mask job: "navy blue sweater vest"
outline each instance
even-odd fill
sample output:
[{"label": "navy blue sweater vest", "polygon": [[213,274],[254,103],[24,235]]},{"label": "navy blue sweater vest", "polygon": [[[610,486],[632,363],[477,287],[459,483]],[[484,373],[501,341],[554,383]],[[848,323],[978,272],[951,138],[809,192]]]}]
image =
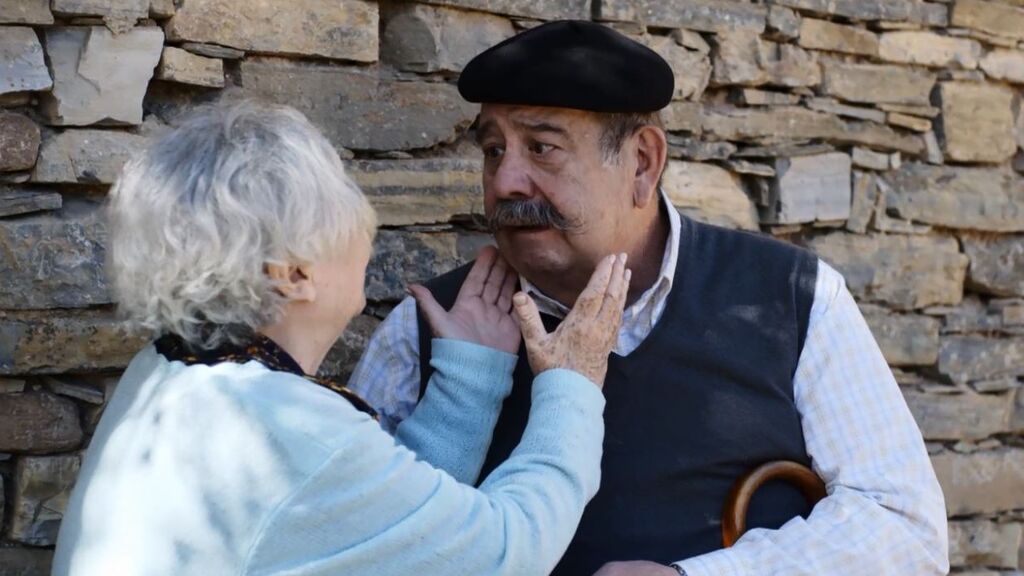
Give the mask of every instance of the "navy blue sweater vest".
[{"label": "navy blue sweater vest", "polygon": [[[817,274],[817,259],[806,251],[763,236],[717,228],[682,217],[678,264],[664,313],[648,337],[628,356],[611,355],[604,390],[607,399],[601,488],[587,508],[571,545],[553,575],[590,576],[606,562],[620,560],[649,560],[665,564],[721,548],[721,513],[730,488],[744,473],[769,460],[791,460],[809,465],[798,411],[794,405],[793,378],[807,330]],[[503,406],[481,479],[507,458],[519,442],[529,414],[532,374],[522,348],[512,391]],[[810,510],[797,490],[782,484],[768,484],[753,498],[747,527],[777,528],[796,515],[806,515]],[[468,271],[467,265],[426,284],[443,306],[450,308]],[[421,392],[431,375],[429,329],[420,316]],[[559,320],[543,317],[550,331]]]}]

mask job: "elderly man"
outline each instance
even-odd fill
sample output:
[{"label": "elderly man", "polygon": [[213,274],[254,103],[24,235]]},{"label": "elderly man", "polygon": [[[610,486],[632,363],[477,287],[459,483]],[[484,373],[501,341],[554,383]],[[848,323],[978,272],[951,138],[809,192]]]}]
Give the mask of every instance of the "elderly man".
[{"label": "elderly man", "polygon": [[[475,135],[483,153],[484,207],[500,251],[520,275],[521,288],[531,294],[551,331],[576,300],[603,254],[627,252],[633,279],[604,391],[607,401],[601,487],[554,575],[604,575],[945,574],[948,568],[944,502],[920,433],[879,350],[840,275],[810,253],[768,238],[709,226],[680,215],[658,190],[668,148],[657,114],[671,99],[674,78],[667,63],[647,48],[607,28],[588,22],[566,21],[540,25],[483,52],[467,65],[458,83],[464,99],[482,104]],[[390,314],[373,338],[351,381],[393,426],[411,413],[431,374],[428,327],[409,298]],[[795,488],[768,484],[754,499],[748,521],[753,528],[731,548],[721,549],[721,510],[733,484],[749,470],[772,460],[791,460],[810,466],[826,483],[827,495],[811,511]],[[528,420],[531,374],[523,352],[495,431],[482,477],[511,455]],[[462,267],[427,284],[442,305],[450,306],[468,270]]]}]

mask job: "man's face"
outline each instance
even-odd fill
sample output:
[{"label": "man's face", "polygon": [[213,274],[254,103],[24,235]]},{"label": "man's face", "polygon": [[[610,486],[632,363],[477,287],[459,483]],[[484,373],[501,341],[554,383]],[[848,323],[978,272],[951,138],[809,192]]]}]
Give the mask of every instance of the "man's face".
[{"label": "man's face", "polygon": [[477,135],[484,157],[483,183],[486,215],[494,227],[493,231],[500,251],[517,270],[533,281],[558,275],[568,282],[585,282],[601,257],[620,249],[624,235],[628,235],[627,215],[633,206],[631,174],[635,173],[636,161],[624,153],[616,162],[605,162],[600,145],[602,130],[597,114],[567,109],[485,104],[481,110]]}]

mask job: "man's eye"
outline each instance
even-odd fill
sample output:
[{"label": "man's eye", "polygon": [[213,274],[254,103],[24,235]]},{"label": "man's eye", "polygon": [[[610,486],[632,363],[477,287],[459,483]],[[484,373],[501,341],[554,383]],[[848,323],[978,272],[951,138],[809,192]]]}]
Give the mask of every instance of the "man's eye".
[{"label": "man's eye", "polygon": [[483,146],[483,153],[486,158],[491,159],[498,158],[504,154],[504,148],[500,146],[495,146]]},{"label": "man's eye", "polygon": [[529,149],[531,153],[538,155],[543,155],[550,151],[554,149],[553,145],[537,142],[530,145]]}]

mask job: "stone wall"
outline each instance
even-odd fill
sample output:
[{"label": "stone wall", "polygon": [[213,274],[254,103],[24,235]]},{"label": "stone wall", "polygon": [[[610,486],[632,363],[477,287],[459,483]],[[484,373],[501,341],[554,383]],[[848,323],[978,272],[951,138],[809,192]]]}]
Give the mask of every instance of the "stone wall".
[{"label": "stone wall", "polygon": [[377,208],[383,224],[368,277],[368,306],[336,348],[324,371],[345,377],[380,318],[402,297],[402,285],[453,268],[488,240],[473,218],[481,213],[480,155],[466,135],[477,108],[460,100],[452,82],[464,64],[481,49],[546,19],[599,19],[664,54],[677,74],[676,98],[665,115],[672,150],[664,186],[678,208],[699,219],[768,234],[810,247],[845,274],[922,428],[948,501],[952,563],[960,573],[1019,573],[1024,512],[1024,211],[1024,0],[775,0],[762,2],[691,0],[428,0],[421,3],[348,0],[245,2],[241,0],[0,0],[0,487],[0,576],[45,574],[63,507],[90,434],[119,373],[146,337],[129,333],[115,315],[103,267],[106,231],[97,209],[123,162],[149,135],[166,128],[188,105],[216,98],[225,87],[298,107],[325,131]]}]

